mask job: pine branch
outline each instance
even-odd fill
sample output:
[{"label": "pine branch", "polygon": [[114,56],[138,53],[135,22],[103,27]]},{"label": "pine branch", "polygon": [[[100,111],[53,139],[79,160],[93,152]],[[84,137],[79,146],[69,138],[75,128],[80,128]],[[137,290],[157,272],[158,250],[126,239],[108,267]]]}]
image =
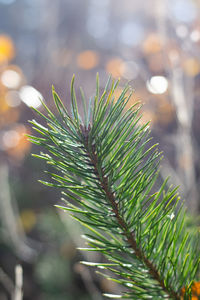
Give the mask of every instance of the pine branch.
[{"label": "pine branch", "polygon": [[144,263],[147,267],[149,271],[149,273],[154,279],[158,281],[158,282],[162,288],[171,298],[175,299],[179,299],[179,297],[177,293],[173,291],[173,290],[169,285],[167,289],[164,282],[164,281],[155,267],[147,258],[143,252],[138,246],[135,239],[134,233],[129,231],[129,230],[125,222],[121,216],[119,210],[117,202],[114,196],[114,194],[108,187],[108,179],[104,174],[103,170],[100,171],[102,175],[102,180],[98,175],[98,157],[96,153],[95,146],[96,145],[93,145],[91,153],[90,153],[89,149],[88,140],[89,131],[81,126],[82,133],[85,141],[85,148],[87,152],[87,154],[93,166],[101,186],[105,193],[112,207],[112,210],[117,220],[119,225],[127,240],[127,243],[130,244],[130,245],[138,259],[144,262]]},{"label": "pine branch", "polygon": [[150,142],[148,124],[139,125],[140,116],[138,114],[140,108],[137,104],[127,110],[126,105],[131,95],[129,92],[130,88],[126,86],[119,98],[115,99],[114,95],[118,82],[108,82],[104,91],[100,97],[98,76],[96,94],[86,113],[85,97],[81,89],[81,93],[84,109],[84,124],[80,119],[74,86],[74,77],[72,80],[71,89],[72,117],[68,112],[53,88],[53,97],[60,116],[60,120],[43,104],[47,112],[46,116],[37,111],[41,117],[46,120],[47,128],[32,120],[33,128],[39,133],[40,137],[30,136],[30,140],[46,149],[49,152],[34,156],[44,159],[56,169],[58,173],[51,173],[54,183],[41,182],[48,185],[61,188],[66,198],[67,207],[59,207],[70,212],[70,214],[91,232],[85,235],[88,242],[88,251],[99,251],[107,257],[108,263],[84,263],[111,271],[113,276],[103,275],[125,286],[127,291],[119,295],[106,295],[112,298],[147,299],[181,299],[184,286],[184,299],[191,299],[191,288],[196,276],[199,262],[198,245],[194,245],[194,240],[198,240],[196,235],[190,236],[186,230],[184,209],[178,205],[179,198],[175,187],[167,188],[167,179],[157,191],[153,192],[158,179],[160,154],[156,149],[157,145],[149,146]]}]

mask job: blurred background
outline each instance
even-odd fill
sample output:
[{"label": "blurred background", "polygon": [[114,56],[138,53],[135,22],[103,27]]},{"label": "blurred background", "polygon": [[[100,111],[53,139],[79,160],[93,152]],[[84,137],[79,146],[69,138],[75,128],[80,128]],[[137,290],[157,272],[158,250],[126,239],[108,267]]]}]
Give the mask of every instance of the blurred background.
[{"label": "blurred background", "polygon": [[53,205],[59,202],[60,194],[58,190],[50,190],[36,181],[48,177],[42,173],[48,166],[30,156],[32,152],[38,154],[39,150],[29,143],[24,135],[32,132],[27,120],[37,117],[29,108],[32,106],[42,111],[38,97],[44,99],[52,107],[51,85],[53,84],[64,103],[69,105],[69,88],[72,75],[76,73],[76,87],[82,86],[88,98],[94,94],[96,71],[100,76],[100,84],[102,89],[110,73],[115,78],[122,78],[116,94],[120,93],[122,87],[128,80],[135,91],[130,102],[140,101],[144,103],[143,112],[143,122],[151,120],[152,134],[155,141],[160,143],[160,147],[164,152],[165,158],[162,162],[162,177],[170,176],[173,183],[180,186],[181,196],[192,215],[198,215],[200,207],[199,203],[200,185],[200,51],[200,0],[189,0],[67,0],[0,0],[0,223],[0,300],[14,299],[21,300],[21,282],[23,277],[23,300],[73,300],[102,299],[101,292],[111,292],[117,288],[114,284],[106,281],[77,262],[87,259],[87,254],[81,253],[75,248],[85,244],[80,237],[80,229],[68,217],[55,209]]}]

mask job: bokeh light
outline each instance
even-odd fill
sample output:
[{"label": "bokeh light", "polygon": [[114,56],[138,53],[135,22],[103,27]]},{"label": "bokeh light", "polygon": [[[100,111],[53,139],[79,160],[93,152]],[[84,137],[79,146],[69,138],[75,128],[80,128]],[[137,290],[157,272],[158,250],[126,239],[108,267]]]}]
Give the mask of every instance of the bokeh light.
[{"label": "bokeh light", "polygon": [[188,76],[193,77],[199,74],[200,72],[200,60],[190,57],[192,58],[188,58],[184,61],[183,62],[183,69]]},{"label": "bokeh light", "polygon": [[16,70],[10,69],[6,69],[6,70],[2,72],[1,76],[1,80],[2,84],[8,88],[13,89],[14,89],[18,88],[21,82],[21,75]]},{"label": "bokeh light", "polygon": [[14,107],[12,108],[19,106],[21,102],[20,95],[19,97],[19,92],[17,91],[8,91],[5,96],[5,100],[6,102],[9,107]]},{"label": "bokeh light", "polygon": [[146,84],[148,91],[154,94],[162,94],[166,92],[168,87],[168,83],[167,79],[163,76],[154,76],[149,80],[148,80]]},{"label": "bokeh light", "polygon": [[149,54],[156,53],[160,51],[161,51],[162,47],[162,42],[160,37],[158,37],[160,36],[154,33],[150,33],[152,34],[148,35],[146,39],[144,40],[143,45],[143,50],[145,54]]},{"label": "bokeh light", "polygon": [[19,133],[15,130],[8,130],[3,133],[2,139],[2,143],[4,150],[5,150],[16,147],[18,145],[20,138],[20,137]]},{"label": "bokeh light", "polygon": [[12,129],[4,131],[2,138],[2,150],[6,151],[9,156],[13,158],[17,162],[22,160],[27,152],[30,150],[30,143],[25,135],[30,132],[29,131],[23,124],[17,123],[16,123],[14,127]]},{"label": "bokeh light", "polygon": [[77,58],[77,65],[82,69],[89,70],[94,68],[98,65],[99,61],[99,55],[94,51],[88,50],[80,53]]},{"label": "bokeh light", "polygon": [[200,40],[200,30],[199,29],[195,29],[191,32],[190,37],[191,41],[194,42],[199,42]]},{"label": "bokeh light", "polygon": [[10,60],[15,56],[15,52],[14,45],[11,38],[9,36],[5,35],[0,35],[0,64],[3,63],[4,63]]},{"label": "bokeh light", "polygon": [[189,32],[188,27],[186,25],[182,24],[180,26],[179,24],[176,28],[176,32],[177,36],[183,39],[185,39],[187,36]]},{"label": "bokeh light", "polygon": [[115,78],[119,77],[123,74],[124,70],[124,61],[121,59],[117,57],[115,58],[113,58],[108,61],[106,65],[106,71],[110,74]]},{"label": "bokeh light", "polygon": [[131,22],[126,22],[122,27],[119,33],[119,38],[121,42],[128,46],[136,46],[143,40],[144,36],[144,29],[141,24],[136,22],[130,21]]},{"label": "bokeh light", "polygon": [[194,3],[192,2],[194,1],[186,0],[172,0],[167,3],[171,2],[170,3],[170,8],[172,15],[176,20],[180,22],[184,22],[188,23],[193,21],[196,18],[197,14],[196,8]]}]

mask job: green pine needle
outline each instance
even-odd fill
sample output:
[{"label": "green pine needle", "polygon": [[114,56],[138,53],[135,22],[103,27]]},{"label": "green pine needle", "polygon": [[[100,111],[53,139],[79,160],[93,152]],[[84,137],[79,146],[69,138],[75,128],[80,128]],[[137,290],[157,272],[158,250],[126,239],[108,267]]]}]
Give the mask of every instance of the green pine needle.
[{"label": "green pine needle", "polygon": [[191,299],[191,285],[196,279],[199,261],[197,235],[187,233],[185,222],[185,212],[182,206],[178,205],[179,199],[176,188],[168,187],[167,179],[155,193],[159,171],[159,164],[161,156],[157,149],[157,145],[150,146],[149,129],[149,124],[140,125],[139,107],[138,103],[127,110],[126,106],[132,92],[129,86],[125,87],[117,100],[114,95],[119,81],[113,82],[109,79],[104,91],[100,94],[99,79],[97,75],[96,86],[96,93],[86,110],[86,99],[81,88],[81,95],[84,113],[84,124],[79,116],[73,76],[71,87],[71,115],[67,110],[53,88],[52,90],[54,101],[60,117],[58,119],[43,102],[46,112],[46,116],[38,111],[39,117],[45,120],[46,128],[34,120],[30,123],[40,136],[29,136],[30,141],[43,147],[47,152],[34,156],[43,159],[55,169],[55,173],[51,173],[52,182],[41,181],[44,185],[62,188],[67,206],[57,206],[67,211],[89,231],[84,237],[87,241],[87,251],[99,251],[107,258],[108,263],[84,263],[90,266],[109,270],[112,275],[103,275],[123,286],[121,295],[103,294],[109,298],[139,299],[181,299],[181,289],[185,287],[185,294],[184,299]]}]

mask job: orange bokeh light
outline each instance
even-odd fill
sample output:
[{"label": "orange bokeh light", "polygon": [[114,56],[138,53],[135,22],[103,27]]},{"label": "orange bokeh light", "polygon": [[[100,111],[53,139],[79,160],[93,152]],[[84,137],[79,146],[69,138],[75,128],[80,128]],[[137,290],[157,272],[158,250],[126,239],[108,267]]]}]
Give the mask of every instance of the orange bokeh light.
[{"label": "orange bokeh light", "polygon": [[190,58],[186,59],[183,63],[183,69],[186,74],[191,77],[193,77],[199,74],[200,72],[200,61],[198,59],[194,58]]},{"label": "orange bokeh light", "polygon": [[106,71],[110,74],[115,78],[116,78],[122,75],[124,71],[124,64],[123,60],[122,60],[119,58],[114,58],[110,60],[109,60],[107,64],[106,65]]},{"label": "orange bokeh light", "polygon": [[89,70],[94,68],[98,65],[99,61],[99,55],[94,51],[88,50],[80,53],[77,57],[77,65],[82,69]]},{"label": "orange bokeh light", "polygon": [[0,63],[5,63],[11,60],[15,56],[15,52],[14,45],[12,40],[9,36],[5,35],[0,35]]},{"label": "orange bokeh light", "polygon": [[161,51],[162,47],[162,43],[161,39],[157,34],[153,33],[152,33],[149,35],[148,36],[143,43],[143,50],[145,54],[153,54],[158,52]]},{"label": "orange bokeh light", "polygon": [[25,154],[29,151],[31,147],[30,143],[27,138],[25,134],[29,133],[28,132],[27,129],[24,125],[20,124],[17,124],[13,129],[17,134],[19,136],[18,141],[14,146],[7,149],[6,150],[9,156],[13,157],[15,159],[19,160],[23,159]]}]

